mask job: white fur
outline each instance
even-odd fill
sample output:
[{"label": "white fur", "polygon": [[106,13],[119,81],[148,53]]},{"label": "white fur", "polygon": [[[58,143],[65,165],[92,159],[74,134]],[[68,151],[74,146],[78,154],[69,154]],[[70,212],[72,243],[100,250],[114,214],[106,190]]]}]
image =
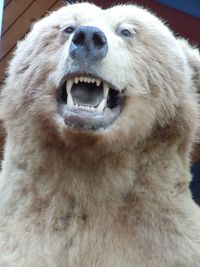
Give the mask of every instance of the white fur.
[{"label": "white fur", "polygon": [[[83,3],[65,7],[51,14],[35,24],[28,36],[19,44],[9,69],[2,95],[1,115],[7,132],[7,137],[0,181],[0,266],[7,267],[130,267],[200,267],[200,210],[192,201],[188,186],[191,177],[190,170],[190,154],[197,135],[199,123],[199,107],[196,93],[200,85],[200,56],[198,50],[191,47],[186,41],[176,39],[170,30],[157,18],[144,9],[133,5],[117,6],[107,10],[103,10],[91,4]],[[106,129],[93,132],[71,129],[65,125],[62,117],[59,113],[55,93],[64,75],[70,70],[76,70],[69,56],[68,50],[71,38],[63,34],[63,29],[73,23],[80,25],[89,25],[99,27],[106,35],[108,42],[108,53],[104,60],[92,66],[87,66],[89,70],[116,86],[120,90],[125,89],[125,100],[123,109],[118,119]],[[123,38],[116,33],[119,26],[129,28],[135,35],[130,39]]]}]

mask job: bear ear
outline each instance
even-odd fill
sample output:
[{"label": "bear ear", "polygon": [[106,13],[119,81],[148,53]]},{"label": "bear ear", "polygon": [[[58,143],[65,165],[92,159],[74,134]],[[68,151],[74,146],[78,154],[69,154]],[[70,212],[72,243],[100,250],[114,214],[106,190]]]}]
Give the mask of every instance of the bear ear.
[{"label": "bear ear", "polygon": [[179,39],[179,41],[184,53],[185,53],[187,60],[192,70],[193,74],[193,78],[194,84],[196,87],[199,93],[200,93],[200,52],[198,48],[194,47],[191,46],[187,41],[183,39]]}]

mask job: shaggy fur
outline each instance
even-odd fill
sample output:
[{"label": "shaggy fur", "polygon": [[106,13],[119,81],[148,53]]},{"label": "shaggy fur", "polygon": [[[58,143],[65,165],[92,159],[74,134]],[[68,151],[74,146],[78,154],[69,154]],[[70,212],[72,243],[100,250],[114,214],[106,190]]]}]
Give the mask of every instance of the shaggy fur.
[{"label": "shaggy fur", "polygon": [[[175,38],[171,31],[157,18],[147,11],[134,5],[118,6],[105,10],[89,3],[83,3],[64,7],[37,22],[24,40],[20,42],[9,68],[2,95],[1,114],[7,133],[7,137],[0,181],[0,266],[7,267],[138,267],[200,267],[200,210],[192,201],[188,186],[191,177],[190,170],[190,153],[197,137],[199,114],[197,91],[200,86],[200,56],[198,50],[191,47],[186,41]],[[70,24],[96,26],[104,32],[108,40],[108,53],[103,61],[88,67],[88,71],[95,73],[121,90],[125,88],[123,109],[117,120],[104,130],[90,131],[74,129],[67,126],[59,112],[56,91],[63,77],[74,68],[68,53],[71,36],[67,36],[63,31]],[[135,34],[132,38],[124,38],[118,34],[119,27],[126,27]]]}]

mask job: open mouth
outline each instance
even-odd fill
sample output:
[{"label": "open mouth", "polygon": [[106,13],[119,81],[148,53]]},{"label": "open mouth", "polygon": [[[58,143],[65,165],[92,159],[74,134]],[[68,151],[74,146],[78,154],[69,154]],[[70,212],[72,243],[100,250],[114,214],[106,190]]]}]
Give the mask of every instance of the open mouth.
[{"label": "open mouth", "polygon": [[111,124],[116,120],[120,113],[122,104],[122,93],[111,85],[105,81],[97,77],[86,75],[80,75],[76,76],[72,76],[67,78],[64,82],[60,88],[59,92],[59,96],[60,110],[65,122],[68,126],[81,128],[91,130],[96,130],[101,128],[105,128]]}]

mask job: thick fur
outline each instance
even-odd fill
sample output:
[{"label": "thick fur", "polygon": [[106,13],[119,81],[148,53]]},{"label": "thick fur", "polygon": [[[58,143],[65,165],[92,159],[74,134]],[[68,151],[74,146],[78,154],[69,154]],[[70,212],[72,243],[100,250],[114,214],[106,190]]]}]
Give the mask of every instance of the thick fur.
[{"label": "thick fur", "polygon": [[[197,139],[199,116],[197,93],[200,83],[200,56],[198,50],[191,47],[186,41],[177,39],[161,20],[142,8],[133,5],[117,6],[104,11],[92,4],[84,3],[64,7],[37,22],[24,40],[20,42],[9,68],[2,94],[1,114],[7,133],[7,137],[0,181],[0,266],[5,267],[123,267],[200,267],[200,211],[191,198],[188,185],[191,178],[190,169],[190,155],[194,143]],[[120,90],[125,89],[123,110],[117,120],[106,129],[94,132],[68,128],[59,112],[56,91],[64,76],[70,71],[77,71],[68,53],[71,37],[62,31],[70,24],[81,25],[90,25],[98,27],[106,34],[108,41],[108,54],[104,60],[88,67],[87,71],[92,72],[113,84]],[[119,27],[129,28],[134,34],[130,39],[119,35]]]}]

